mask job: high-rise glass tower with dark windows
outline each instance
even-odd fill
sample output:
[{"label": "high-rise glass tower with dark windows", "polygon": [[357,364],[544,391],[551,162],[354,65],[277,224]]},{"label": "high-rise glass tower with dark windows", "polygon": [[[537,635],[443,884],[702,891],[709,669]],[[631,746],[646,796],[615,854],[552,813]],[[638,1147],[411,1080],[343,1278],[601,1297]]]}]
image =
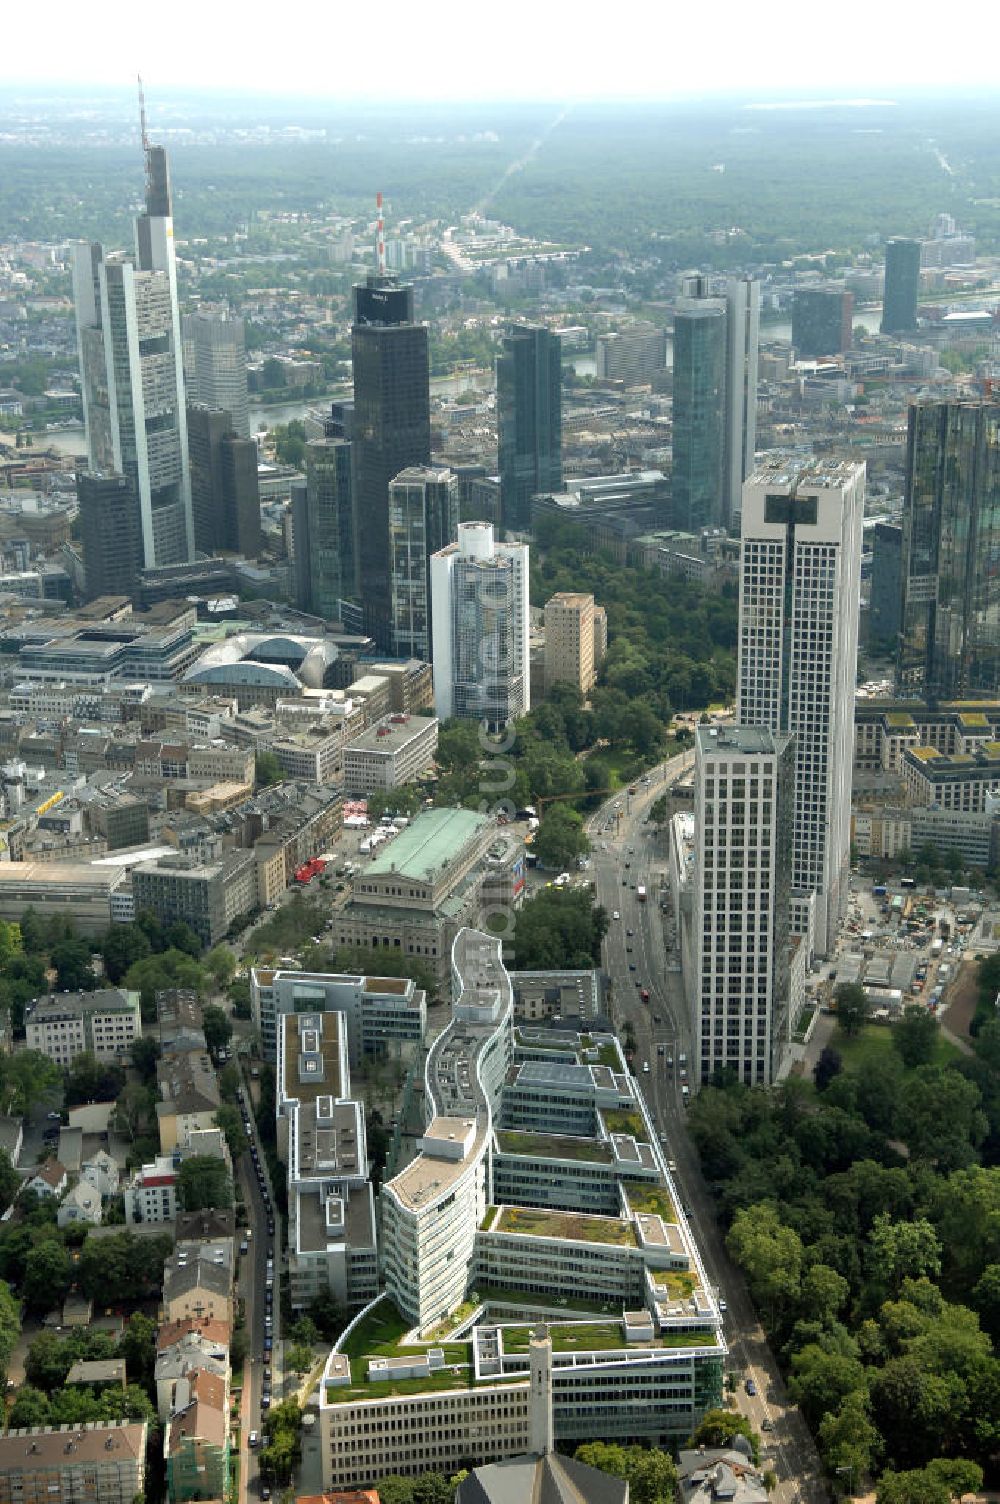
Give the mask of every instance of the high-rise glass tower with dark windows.
[{"label": "high-rise glass tower with dark windows", "polygon": [[562,391],[561,342],[558,336],[541,327],[517,326],[506,332],[496,366],[498,451],[503,527],[523,532],[530,527],[532,495],[562,490]]},{"label": "high-rise glass tower with dark windows", "polygon": [[150,568],[185,562],[193,558],[194,542],[180,320],[178,307],[169,173],[165,149],[144,142],[146,161],[146,208],[137,220],[135,254],[108,254],[100,244],[77,246],[74,257],[74,287],[89,465],[93,472],[123,474],[131,487],[138,512],[144,566]]},{"label": "high-rise glass tower with dark windows", "polygon": [[675,312],[673,380],[673,451],[671,519],[675,527],[695,534],[702,528],[726,525],[726,477],[725,473],[726,407],[727,313],[725,299],[700,297],[681,299]]},{"label": "high-rise glass tower with dark windows", "polygon": [[428,336],[426,327],[414,321],[413,289],[384,274],[370,274],[365,284],[354,288],[355,319],[352,331],[354,394],[352,445],[354,524],[357,543],[359,587],[366,629],[386,651],[392,647],[391,580],[389,532],[389,481],[409,466],[431,464]]},{"label": "high-rise glass tower with dark windows", "polygon": [[390,483],[390,534],[394,651],[398,657],[414,657],[426,662],[431,660],[431,606],[430,557],[456,540],[459,518],[458,479],[450,469],[434,467],[409,467]]},{"label": "high-rise glass tower with dark windows", "polygon": [[909,410],[902,549],[902,621],[897,678],[900,691],[923,694],[930,701],[983,694],[993,696],[1000,690],[1000,403],[987,401],[917,402]]},{"label": "high-rise glass tower with dark windows", "polygon": [[792,342],[799,360],[810,360],[842,353],[850,348],[852,339],[853,294],[843,289],[814,287],[796,289],[793,296],[792,313]]},{"label": "high-rise glass tower with dark windows", "polygon": [[142,558],[139,518],[133,490],[125,476],[118,474],[101,475],[91,472],[81,472],[77,481],[77,493],[86,582],[86,595],[89,600],[104,595],[133,595],[137,591]]},{"label": "high-rise glass tower with dark windows", "polygon": [[919,241],[902,237],[894,237],[887,242],[885,263],[883,309],[881,332],[886,334],[914,330],[917,326],[917,315],[921,254],[921,245]]},{"label": "high-rise glass tower with dark windows", "polygon": [[[327,620],[340,620],[342,595],[349,593],[353,550],[352,445],[343,439],[321,439],[306,444],[306,505],[310,610]],[[293,546],[298,549],[299,540],[296,535]]]}]

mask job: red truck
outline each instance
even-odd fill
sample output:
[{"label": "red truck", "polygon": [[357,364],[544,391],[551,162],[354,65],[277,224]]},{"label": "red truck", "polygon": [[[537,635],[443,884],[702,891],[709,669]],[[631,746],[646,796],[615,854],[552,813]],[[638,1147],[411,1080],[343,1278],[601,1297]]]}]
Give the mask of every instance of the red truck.
[{"label": "red truck", "polygon": [[640,996],[641,1000],[644,1004],[648,1004],[650,1000],[650,994],[648,988],[642,988],[640,991]]},{"label": "red truck", "polygon": [[314,857],[299,867],[294,874],[297,882],[307,884],[316,876],[324,871],[326,863],[322,858]]}]

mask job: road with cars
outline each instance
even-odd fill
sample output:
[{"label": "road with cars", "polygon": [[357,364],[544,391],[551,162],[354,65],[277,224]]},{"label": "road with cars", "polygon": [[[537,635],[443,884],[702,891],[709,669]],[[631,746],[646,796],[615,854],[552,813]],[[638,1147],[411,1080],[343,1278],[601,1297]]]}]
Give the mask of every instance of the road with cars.
[{"label": "road with cars", "polygon": [[278,1366],[280,1314],[277,1271],[280,1259],[279,1227],[269,1175],[250,1106],[249,1086],[240,1089],[240,1107],[249,1148],[239,1157],[236,1168],[243,1201],[247,1209],[247,1227],[238,1231],[240,1254],[239,1292],[244,1304],[247,1350],[241,1410],[239,1504],[247,1504],[247,1499],[270,1499],[270,1489],[260,1478],[256,1452],[262,1442],[263,1423],[274,1394],[280,1394],[281,1379]]},{"label": "road with cars", "polygon": [[[609,801],[588,822],[596,896],[612,918],[605,944],[603,960],[612,985],[611,1011],[619,1036],[630,1022],[637,1043],[632,1067],[658,1128],[662,1146],[710,1280],[718,1292],[730,1357],[726,1368],[737,1375],[736,1403],[762,1437],[762,1465],[775,1471],[779,1483],[772,1497],[780,1504],[826,1504],[830,1494],[812,1438],[797,1408],[791,1405],[739,1270],[730,1262],[696,1155],[686,1130],[687,1096],[692,1070],[692,1035],[684,997],[671,905],[666,900],[666,836],[645,820],[650,806],[693,761],[692,751],[676,756]],[[646,901],[639,901],[640,884],[646,889]],[[642,988],[649,992],[649,1003],[642,1002]]]}]

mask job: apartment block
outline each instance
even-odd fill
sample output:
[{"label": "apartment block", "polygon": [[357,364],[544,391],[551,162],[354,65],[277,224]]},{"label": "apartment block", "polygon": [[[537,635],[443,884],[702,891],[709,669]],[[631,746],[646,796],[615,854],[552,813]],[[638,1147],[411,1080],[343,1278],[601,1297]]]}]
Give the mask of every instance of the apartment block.
[{"label": "apartment block", "polygon": [[179,1165],[173,1156],[158,1156],[154,1162],[141,1166],[124,1190],[126,1225],[173,1224],[177,1211],[177,1188]]},{"label": "apartment block", "polygon": [[213,946],[223,940],[234,920],[257,907],[257,868],[252,851],[231,852],[219,860],[203,865],[185,856],[162,858],[135,868],[131,877],[136,913],[149,909],[165,926],[180,920],[188,923],[206,946]]},{"label": "apartment block", "polygon": [[410,979],[372,976],[363,977],[258,968],[251,971],[251,1000],[254,1023],[260,1033],[265,1058],[275,1061],[281,1018],[288,1013],[312,1012],[343,1014],[350,1057],[357,1064],[363,1057],[378,1058],[415,1050],[423,1041],[427,1020],[425,995]]},{"label": "apartment block", "polygon": [[13,1429],[0,1437],[0,1504],[52,1504],[53,1498],[91,1501],[95,1504],[131,1504],[144,1490],[147,1435],[147,1423],[118,1422],[109,1424],[91,1423],[53,1428]]},{"label": "apartment block", "polygon": [[33,1001],[25,1010],[26,1047],[40,1052],[59,1065],[68,1067],[76,1056],[90,1051],[103,1063],[116,1063],[127,1056],[132,1042],[142,1034],[139,993],[110,989],[91,993],[64,993]]},{"label": "apartment block", "polygon": [[344,748],[344,785],[347,796],[361,797],[395,788],[415,780],[427,772],[433,762],[438,740],[439,721],[432,717],[395,714],[352,739]]},{"label": "apartment block", "polygon": [[606,649],[607,633],[606,615],[603,608],[595,606],[593,596],[580,593],[560,592],[550,598],[545,607],[545,680],[546,692],[559,681],[575,685],[585,697],[595,683],[599,666]]}]

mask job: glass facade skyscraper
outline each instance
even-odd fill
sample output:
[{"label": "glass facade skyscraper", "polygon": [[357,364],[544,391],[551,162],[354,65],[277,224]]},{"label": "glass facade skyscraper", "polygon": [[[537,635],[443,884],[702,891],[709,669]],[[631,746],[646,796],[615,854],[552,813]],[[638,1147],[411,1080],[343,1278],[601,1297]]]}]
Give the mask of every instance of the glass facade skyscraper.
[{"label": "glass facade skyscraper", "polygon": [[899,688],[905,692],[922,694],[931,701],[978,694],[995,695],[1000,689],[1000,404],[986,401],[918,402],[909,411],[902,553],[903,613],[898,666]]},{"label": "glass facade skyscraper", "polygon": [[428,337],[426,327],[413,321],[413,289],[388,276],[375,274],[355,289],[355,320],[352,331],[354,398],[352,441],[354,535],[358,552],[360,593],[366,629],[384,650],[392,648],[391,576],[389,532],[389,486],[392,479],[409,466],[431,464]]},{"label": "glass facade skyscraper", "polygon": [[673,450],[671,518],[674,526],[692,534],[706,528],[726,525],[726,485],[725,462],[726,423],[727,308],[724,299],[699,297],[680,300],[675,314],[673,380]]},{"label": "glass facade skyscraper", "polygon": [[532,495],[562,490],[562,395],[561,340],[547,329],[523,326],[506,333],[496,367],[498,446],[502,518],[504,527],[521,531],[530,528]]},{"label": "glass facade skyscraper", "polygon": [[398,657],[414,657],[428,662],[431,658],[431,608],[430,557],[456,539],[459,519],[458,479],[449,468],[412,467],[400,473],[390,484],[389,511],[394,651]]},{"label": "glass facade skyscraper", "polygon": [[921,253],[920,241],[899,237],[887,241],[884,282],[883,309],[881,333],[891,333],[914,330],[917,325],[917,315]]},{"label": "glass facade skyscraper", "polygon": [[[350,583],[353,549],[352,444],[340,439],[319,439],[306,444],[306,488],[305,509],[308,555],[309,598],[311,611],[329,621],[341,619],[340,601]],[[299,541],[296,536],[294,543],[297,550]]]}]

